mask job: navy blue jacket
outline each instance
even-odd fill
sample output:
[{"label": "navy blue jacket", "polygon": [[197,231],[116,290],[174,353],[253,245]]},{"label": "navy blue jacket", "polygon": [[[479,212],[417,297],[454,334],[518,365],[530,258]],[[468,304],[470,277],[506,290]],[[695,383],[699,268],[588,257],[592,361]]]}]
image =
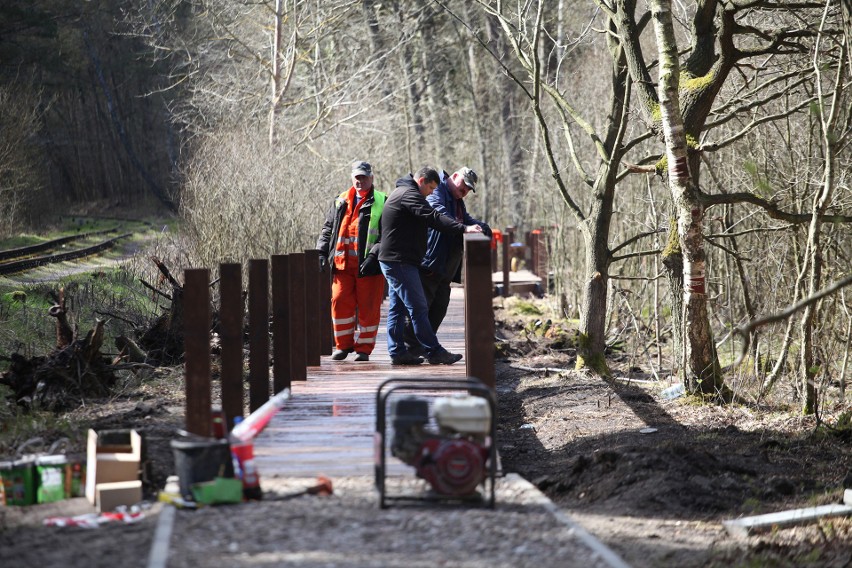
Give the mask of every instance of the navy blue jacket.
[{"label": "navy blue jacket", "polygon": [[[463,236],[454,234],[442,233],[430,228],[428,231],[426,252],[422,260],[421,266],[426,270],[436,273],[445,279],[457,282],[461,282],[461,261],[463,254]],[[489,225],[471,216],[467,211],[463,199],[455,199],[447,183],[447,176],[426,200],[437,211],[456,220],[457,207],[460,207],[463,225],[480,225],[483,229],[483,234],[490,238],[492,233]]]}]

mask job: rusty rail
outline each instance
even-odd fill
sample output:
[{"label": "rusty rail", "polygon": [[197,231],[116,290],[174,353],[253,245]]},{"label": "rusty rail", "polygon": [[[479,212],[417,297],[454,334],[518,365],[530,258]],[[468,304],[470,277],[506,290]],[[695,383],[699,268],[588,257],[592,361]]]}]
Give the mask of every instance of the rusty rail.
[{"label": "rusty rail", "polygon": [[132,236],[132,233],[126,233],[92,246],[72,251],[4,263],[0,264],[0,275],[10,274],[37,267],[48,264],[52,264],[81,258],[95,254],[112,247],[121,239]]}]

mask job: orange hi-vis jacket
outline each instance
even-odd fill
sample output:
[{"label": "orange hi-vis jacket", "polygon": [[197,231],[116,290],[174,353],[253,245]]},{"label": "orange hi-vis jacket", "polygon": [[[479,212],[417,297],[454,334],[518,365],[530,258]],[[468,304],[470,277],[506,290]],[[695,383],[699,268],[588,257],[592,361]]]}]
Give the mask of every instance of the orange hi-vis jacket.
[{"label": "orange hi-vis jacket", "polygon": [[[342,350],[352,350],[369,355],[373,350],[379,325],[382,301],[384,293],[384,278],[381,274],[372,276],[360,275],[361,269],[359,250],[370,250],[372,243],[359,243],[359,237],[372,241],[369,231],[378,220],[384,201],[384,194],[375,194],[368,222],[361,209],[368,200],[367,196],[357,200],[353,187],[338,198],[346,200],[346,210],[339,223],[333,258],[332,301],[332,313],[335,347]],[[370,224],[366,233],[360,225],[366,221]],[[358,331],[356,340],[356,322]]]}]

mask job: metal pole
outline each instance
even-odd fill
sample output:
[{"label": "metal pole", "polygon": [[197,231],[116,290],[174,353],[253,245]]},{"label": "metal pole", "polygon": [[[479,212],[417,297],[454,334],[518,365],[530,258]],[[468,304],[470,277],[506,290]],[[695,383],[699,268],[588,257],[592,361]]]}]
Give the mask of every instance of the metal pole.
[{"label": "metal pole", "polygon": [[307,381],[306,333],[305,284],[305,253],[291,253],[289,257],[289,310],[290,332],[289,336],[290,342],[290,381]]},{"label": "metal pole", "polygon": [[209,269],[186,269],[184,273],[184,325],[185,391],[186,404],[185,413],[186,431],[202,436],[210,436],[212,431],[211,414],[210,357],[210,328],[211,324],[209,278]]},{"label": "metal pole", "polygon": [[320,284],[322,276],[319,270],[319,251],[315,249],[306,249],[304,253],[305,267],[305,314],[306,336],[306,366],[320,366],[322,335],[321,325],[322,317],[320,310]]},{"label": "metal pole", "polygon": [[291,386],[290,369],[290,335],[289,312],[289,263],[287,255],[273,255],[271,259],[272,277],[272,323],[273,333],[272,337],[273,351],[273,392],[277,393]]},{"label": "metal pole", "polygon": [[478,379],[490,388],[495,389],[494,345],[495,337],[495,329],[491,290],[490,241],[484,235],[472,233],[464,236],[464,276],[465,358],[467,375]]},{"label": "metal pole", "polygon": [[507,227],[504,233],[502,255],[503,287],[503,297],[510,297],[510,270],[511,264],[510,249],[514,234],[514,227]]},{"label": "metal pole", "polygon": [[320,277],[319,290],[320,294],[319,301],[320,326],[321,334],[321,355],[331,355],[333,351],[333,328],[331,314],[331,268],[327,266],[324,271],[320,273]]},{"label": "metal pole", "polygon": [[265,259],[250,259],[249,266],[249,408],[252,412],[264,404],[269,398],[270,383],[269,378],[269,356],[270,352],[269,333],[269,262]]},{"label": "metal pole", "polygon": [[228,422],[228,432],[234,425],[234,418],[243,416],[243,327],[245,310],[242,294],[242,278],[241,263],[222,263],[219,268],[220,280],[220,329],[221,351],[221,405]]}]

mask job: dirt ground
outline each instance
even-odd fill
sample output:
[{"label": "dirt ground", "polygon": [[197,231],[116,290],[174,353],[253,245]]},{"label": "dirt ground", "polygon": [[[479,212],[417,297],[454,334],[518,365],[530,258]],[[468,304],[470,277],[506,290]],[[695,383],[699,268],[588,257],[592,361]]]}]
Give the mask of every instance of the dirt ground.
[{"label": "dirt ground", "polygon": [[[615,380],[608,381],[574,370],[574,350],[547,341],[529,342],[522,330],[530,328],[527,320],[500,316],[501,351],[510,355],[498,363],[499,440],[503,469],[517,472],[535,484],[569,515],[635,567],[783,566],[852,567],[852,520],[834,517],[804,526],[773,530],[746,538],[733,538],[723,528],[723,520],[842,502],[844,487],[852,487],[852,456],[848,438],[816,429],[814,420],[797,417],[794,411],[784,412],[742,405],[720,406],[701,404],[687,396],[667,401],[660,393],[664,387],[636,368],[630,370],[637,381],[628,381],[617,357],[609,361]],[[547,368],[551,371],[529,371],[533,368]]]},{"label": "dirt ground", "polygon": [[[660,396],[661,387],[637,369],[631,370],[641,381],[606,380],[573,370],[574,351],[558,339],[529,341],[522,331],[530,323],[498,311],[498,443],[503,470],[518,473],[538,486],[562,509],[634,567],[783,566],[852,567],[852,522],[842,517],[794,528],[778,529],[744,539],[730,537],[722,528],[722,520],[843,501],[843,487],[852,487],[852,456],[848,440],[815,428],[813,420],[795,417],[795,413],[739,405],[727,406],[701,405],[687,396],[667,401]],[[114,525],[95,530],[46,528],[41,522],[48,516],[77,514],[92,510],[82,498],[54,504],[0,509],[0,566],[114,566],[118,557],[102,553],[121,543],[120,564],[126,568],[145,566],[153,532],[154,516],[130,527]],[[145,437],[145,488],[149,498],[174,471],[169,441],[182,423],[183,392],[180,369],[162,369],[154,377],[131,384],[108,400],[90,402],[64,417],[81,427],[138,429]],[[618,378],[620,362],[616,356],[610,362]]]}]

